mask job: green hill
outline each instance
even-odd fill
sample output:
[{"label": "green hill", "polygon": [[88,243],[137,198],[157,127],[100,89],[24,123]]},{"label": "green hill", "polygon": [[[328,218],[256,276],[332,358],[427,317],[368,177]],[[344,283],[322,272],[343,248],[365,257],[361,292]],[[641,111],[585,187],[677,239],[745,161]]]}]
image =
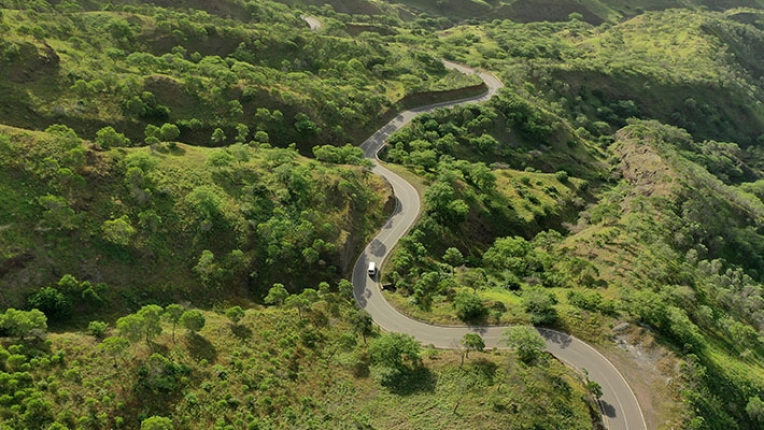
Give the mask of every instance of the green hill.
[{"label": "green hill", "polygon": [[[392,336],[358,332],[353,323],[359,315],[353,304],[331,293],[298,314],[292,309],[255,309],[232,314],[235,320],[211,311],[179,319],[192,329],[176,327],[169,321],[156,321],[160,332],[146,341],[140,338],[128,341],[123,330],[107,329],[96,337],[82,332],[51,334],[45,342],[6,340],[0,346],[0,386],[3,390],[0,429],[57,429],[146,428],[149,417],[164,417],[173,427],[190,429],[371,428],[398,428],[486,429],[527,425],[573,429],[592,429],[591,413],[596,407],[580,376],[572,376],[562,364],[548,356],[541,356],[537,365],[527,365],[508,353],[472,351],[466,358],[453,351],[442,351],[416,346],[396,368],[380,358],[378,345],[401,340]],[[133,316],[141,319],[160,307],[146,307]],[[525,401],[528,396],[540,397],[531,403]]]},{"label": "green hill", "polygon": [[255,298],[276,281],[294,288],[308,280],[332,280],[350,265],[356,252],[385,217],[390,188],[358,167],[327,164],[301,158],[294,149],[280,149],[237,144],[224,149],[210,149],[172,143],[158,143],[149,147],[104,149],[108,140],[104,136],[99,144],[81,140],[70,128],[55,125],[46,132],[32,132],[6,127],[0,128],[0,209],[0,253],[3,257],[3,303],[18,306],[35,289],[55,282],[64,274],[73,274],[76,278],[109,285],[105,299],[112,301],[111,312],[120,313],[124,305],[135,305],[146,301],[187,299],[197,303],[211,303],[229,298]]},{"label": "green hill", "polygon": [[[352,312],[345,277],[358,251],[394,209],[390,186],[369,173],[356,144],[404,107],[482,92],[478,77],[445,70],[440,57],[493,71],[507,87],[488,103],[423,114],[390,139],[381,156],[416,182],[423,196],[424,213],[380,273],[395,289],[385,293],[394,305],[420,319],[442,323],[550,325],[592,342],[621,367],[644,407],[650,428],[744,429],[761,427],[764,414],[764,235],[764,110],[763,3],[759,1],[488,0],[390,1],[355,0],[93,1],[0,1],[0,308],[12,316],[0,318],[0,427],[79,428],[134,428],[151,415],[168,416],[178,428],[471,428],[490,427],[591,428],[589,397],[580,381],[547,357],[531,367],[500,353],[483,353],[459,367],[459,355],[426,349],[399,369],[381,365],[354,331],[368,331],[368,321]],[[134,316],[101,333],[136,308],[145,320],[153,303],[203,307],[208,324],[197,334],[170,335],[171,323],[164,319],[164,332],[147,342],[94,339],[81,334],[93,319],[109,322],[90,327],[99,336],[130,336]],[[48,342],[36,341],[34,329],[20,340],[12,308],[41,309],[52,327]],[[233,303],[248,308],[242,323],[227,324],[219,313]],[[273,285],[283,285],[290,300],[266,295]],[[318,17],[323,27],[312,32],[301,17]],[[298,310],[261,309],[266,299]],[[125,346],[117,357],[105,356],[111,342]],[[200,314],[186,321],[192,333]],[[394,341],[386,334],[368,343]]]}]

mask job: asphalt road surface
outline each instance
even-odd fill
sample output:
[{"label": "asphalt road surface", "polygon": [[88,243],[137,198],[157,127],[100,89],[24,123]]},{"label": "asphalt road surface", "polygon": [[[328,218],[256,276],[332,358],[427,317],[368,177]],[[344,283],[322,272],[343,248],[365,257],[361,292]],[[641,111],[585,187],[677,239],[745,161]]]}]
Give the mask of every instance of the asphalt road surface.
[{"label": "asphalt road surface", "polygon": [[[375,133],[361,145],[366,157],[374,162],[373,172],[386,178],[392,186],[397,202],[393,215],[359,257],[354,267],[352,279],[356,301],[361,308],[369,312],[376,323],[384,330],[409,334],[424,344],[442,348],[454,348],[465,333],[477,333],[482,336],[488,348],[500,345],[501,332],[506,327],[447,327],[430,325],[412,319],[396,311],[384,298],[377,281],[379,275],[373,279],[367,275],[368,264],[374,261],[379,268],[399,239],[403,237],[419,216],[421,205],[419,196],[414,187],[399,176],[379,164],[377,154],[390,135],[407,124],[417,115],[442,107],[450,107],[461,104],[482,102],[488,100],[502,87],[502,83],[491,74],[476,71],[464,66],[445,61],[446,67],[468,73],[479,73],[489,90],[482,95],[466,99],[426,106],[402,112]],[[587,370],[590,379],[600,384],[603,392],[600,402],[604,422],[610,430],[641,430],[647,428],[637,399],[625,379],[607,359],[592,347],[576,338],[560,332],[538,328],[539,333],[546,341],[546,349],[557,358],[574,368]]]}]

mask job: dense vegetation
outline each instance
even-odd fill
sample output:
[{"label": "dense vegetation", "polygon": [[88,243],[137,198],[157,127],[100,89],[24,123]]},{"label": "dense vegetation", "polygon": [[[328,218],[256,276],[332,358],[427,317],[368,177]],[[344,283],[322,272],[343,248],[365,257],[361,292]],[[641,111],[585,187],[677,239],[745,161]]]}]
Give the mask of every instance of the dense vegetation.
[{"label": "dense vegetation", "polygon": [[[117,320],[116,327],[95,320],[89,324],[89,333],[73,332],[49,335],[46,341],[29,338],[44,335],[45,316],[35,310],[29,314],[11,309],[0,315],[1,326],[14,328],[12,336],[0,350],[0,429],[188,428],[193,429],[356,428],[488,428],[533,425],[537,428],[591,429],[592,396],[580,377],[572,377],[560,363],[539,352],[539,348],[513,335],[518,354],[480,352],[482,339],[465,342],[474,352],[464,349],[461,353],[424,349],[409,336],[375,333],[368,315],[355,309],[347,280],[334,293],[327,283],[293,296],[275,286],[269,296],[284,308],[248,310],[236,306],[217,312],[203,312],[173,304],[163,308],[152,304]],[[36,320],[36,326],[21,323],[24,318]],[[528,404],[528,395],[542,397]]]},{"label": "dense vegetation", "polygon": [[[615,340],[650,351],[653,337],[667,358],[651,368],[667,381],[647,407],[648,422],[662,428],[757,429],[764,421],[764,252],[763,63],[764,15],[760,1],[588,0],[278,1],[0,1],[0,332],[0,421],[8,428],[343,428],[462,428],[489,427],[590,428],[588,391],[597,395],[597,386],[573,376],[538,351],[538,340],[522,329],[509,332],[506,341],[516,354],[481,353],[481,338],[463,338],[461,354],[423,349],[406,336],[374,334],[369,317],[352,309],[346,276],[357,252],[392,210],[390,188],[366,170],[361,151],[353,146],[403,106],[479,93],[478,78],[445,70],[439,57],[492,70],[508,87],[488,103],[423,114],[389,140],[382,158],[409,170],[423,193],[424,214],[381,273],[396,289],[387,298],[417,318],[444,323],[535,324],[557,327],[606,347]],[[310,32],[301,15],[318,16],[322,29]]]}]

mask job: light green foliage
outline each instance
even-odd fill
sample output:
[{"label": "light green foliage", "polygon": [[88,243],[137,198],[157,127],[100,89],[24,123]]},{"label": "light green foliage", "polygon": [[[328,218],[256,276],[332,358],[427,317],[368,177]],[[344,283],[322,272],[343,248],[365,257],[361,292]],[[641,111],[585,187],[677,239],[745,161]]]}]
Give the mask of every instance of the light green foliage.
[{"label": "light green foliage", "polygon": [[128,315],[117,320],[117,328],[122,336],[133,342],[143,339],[147,342],[149,342],[162,332],[161,319],[163,310],[160,306],[154,305],[146,305],[135,314]]},{"label": "light green foliage", "polygon": [[158,416],[153,416],[146,419],[141,422],[141,430],[170,430],[174,429],[173,423],[171,419],[169,418]]},{"label": "light green foliage", "polygon": [[453,267],[456,267],[462,264],[464,258],[461,252],[457,248],[451,247],[446,250],[443,256],[443,259],[445,262]]},{"label": "light green foliage", "polygon": [[244,124],[238,124],[236,125],[237,135],[235,139],[237,143],[246,143],[248,137],[250,132],[250,130],[248,126]]},{"label": "light green foliage", "polygon": [[371,315],[367,311],[354,309],[349,312],[349,320],[355,333],[362,335],[365,345],[367,342],[367,336],[372,334],[374,330],[374,324]]},{"label": "light green foliage", "polygon": [[187,329],[188,333],[197,333],[205,326],[206,320],[203,313],[198,310],[188,310],[183,313],[180,319],[180,325]]},{"label": "light green foliage", "polygon": [[757,423],[762,424],[764,423],[764,402],[757,396],[749,398],[748,402],[746,406],[746,412],[753,422]]},{"label": "light green foliage", "polygon": [[102,231],[105,239],[110,242],[117,245],[125,246],[129,245],[132,237],[134,236],[136,232],[135,228],[131,225],[129,217],[126,214],[120,217],[112,220],[108,220],[103,223]]},{"label": "light green foliage", "polygon": [[267,296],[265,297],[264,302],[267,304],[282,305],[289,296],[288,292],[285,288],[283,284],[277,283],[270,288]]},{"label": "light green foliage", "polygon": [[159,131],[159,137],[162,141],[167,142],[173,141],[177,139],[180,135],[180,131],[178,127],[174,124],[165,123],[161,127]]},{"label": "light green foliage", "polygon": [[318,295],[315,290],[310,288],[306,288],[299,294],[294,294],[287,297],[283,302],[285,306],[290,307],[295,307],[298,311],[298,315],[302,316],[303,312],[311,309],[312,304],[318,300]]},{"label": "light green foliage", "polygon": [[108,328],[108,323],[101,321],[91,321],[88,325],[88,331],[97,339],[102,339],[105,335]]},{"label": "light green foliage", "polygon": [[421,346],[414,338],[409,335],[397,333],[388,333],[381,336],[373,341],[369,346],[369,353],[372,363],[378,364],[384,366],[399,370],[405,368],[409,368],[421,365]]},{"label": "light green foliage", "polygon": [[482,317],[488,312],[479,296],[466,290],[461,290],[454,296],[453,306],[458,317],[463,321],[473,321]]},{"label": "light green foliage", "polygon": [[226,136],[224,131],[220,128],[216,128],[213,132],[211,138],[211,142],[216,145],[219,145],[224,143],[226,139]]},{"label": "light green foliage", "polygon": [[506,345],[515,350],[517,355],[520,360],[527,364],[532,364],[540,357],[546,342],[533,327],[523,326],[513,326],[504,330],[502,339]]},{"label": "light green foliage", "polygon": [[247,145],[243,143],[239,142],[228,147],[227,152],[230,153],[237,162],[240,167],[242,163],[245,163],[249,161],[251,157],[251,153],[252,149]]},{"label": "light green foliage", "polygon": [[242,318],[244,318],[245,314],[244,310],[239,306],[234,306],[227,309],[225,313],[227,318],[234,324],[239,324]]},{"label": "light green foliage", "polygon": [[483,256],[483,260],[488,267],[501,270],[509,270],[521,276],[525,271],[526,263],[524,258],[531,249],[531,244],[521,237],[515,236],[497,239],[492,247],[487,250]]},{"label": "light green foliage", "polygon": [[34,309],[27,311],[18,310],[13,308],[8,308],[4,313],[0,314],[0,326],[4,328],[10,334],[23,340],[27,337],[31,335],[38,337],[44,336],[47,329],[47,318],[40,310]]},{"label": "light green foliage", "polygon": [[108,337],[98,345],[98,351],[103,353],[111,357],[116,368],[117,365],[117,360],[125,358],[129,352],[130,343],[127,338],[119,337]]},{"label": "light green foliage", "polygon": [[117,132],[112,126],[108,126],[99,130],[96,135],[96,142],[106,149],[114,147],[121,147],[130,145],[130,140],[123,134]]},{"label": "light green foliage", "polygon": [[468,357],[469,351],[477,351],[482,352],[485,347],[485,343],[481,335],[474,333],[466,333],[460,341],[461,345],[465,346],[465,357]]},{"label": "light green foliage", "polygon": [[176,304],[171,304],[165,307],[164,317],[171,322],[172,326],[172,338],[174,342],[175,336],[175,331],[176,327],[179,323],[181,317],[185,311],[182,305]]}]

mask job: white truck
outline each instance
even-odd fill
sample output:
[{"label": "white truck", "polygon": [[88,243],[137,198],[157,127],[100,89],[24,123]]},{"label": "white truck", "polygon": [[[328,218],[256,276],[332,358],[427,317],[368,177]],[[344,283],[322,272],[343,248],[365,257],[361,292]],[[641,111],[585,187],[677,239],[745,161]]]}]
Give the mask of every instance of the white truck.
[{"label": "white truck", "polygon": [[372,278],[374,278],[376,274],[377,270],[375,262],[370,262],[368,268],[368,275]]}]

